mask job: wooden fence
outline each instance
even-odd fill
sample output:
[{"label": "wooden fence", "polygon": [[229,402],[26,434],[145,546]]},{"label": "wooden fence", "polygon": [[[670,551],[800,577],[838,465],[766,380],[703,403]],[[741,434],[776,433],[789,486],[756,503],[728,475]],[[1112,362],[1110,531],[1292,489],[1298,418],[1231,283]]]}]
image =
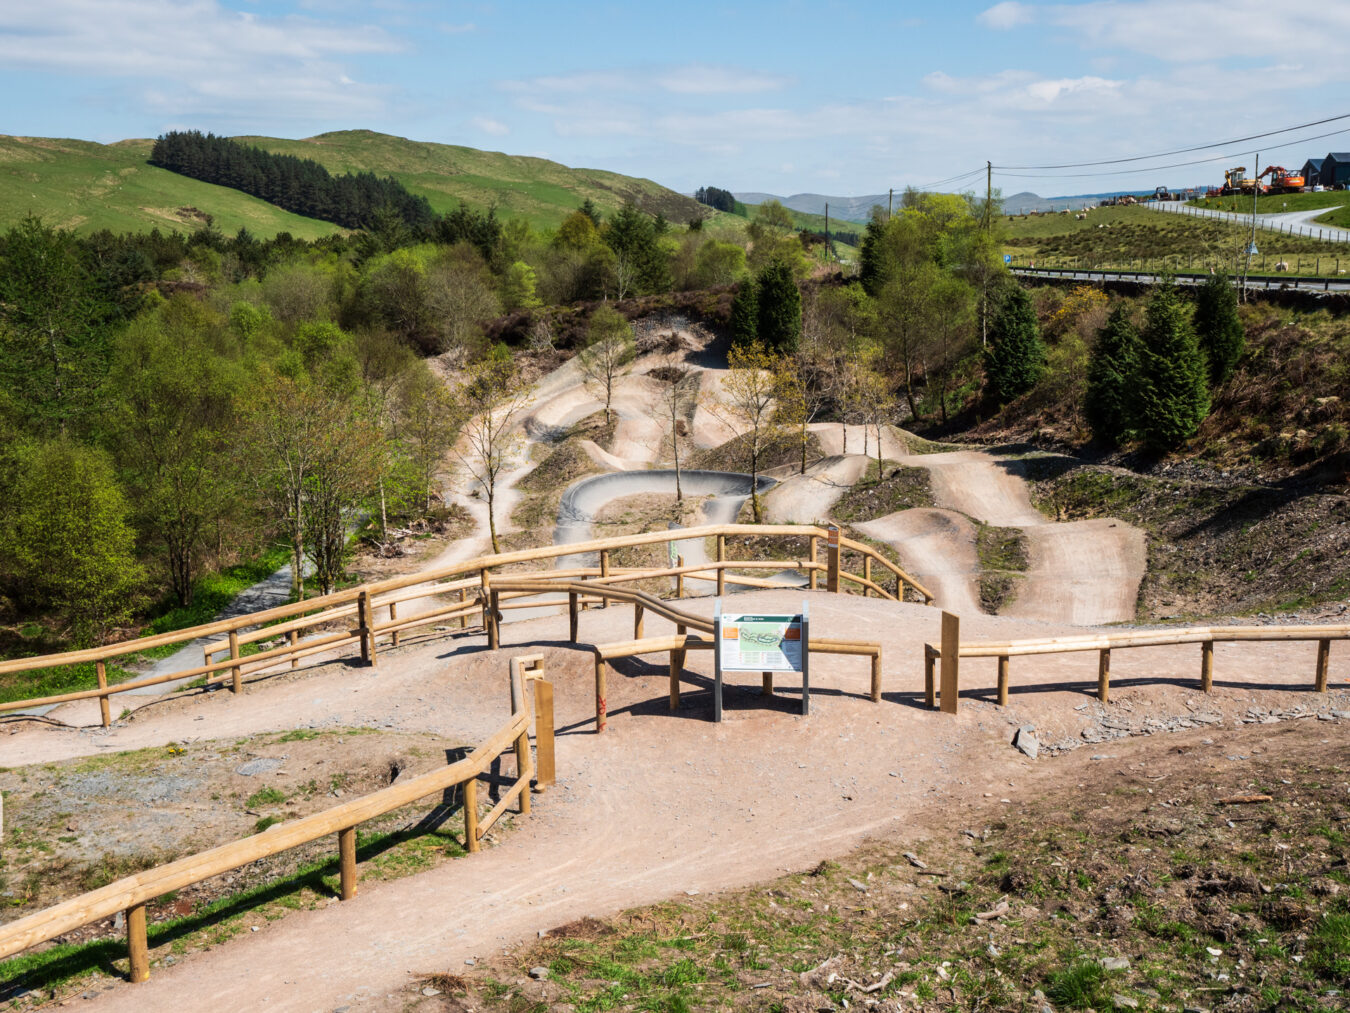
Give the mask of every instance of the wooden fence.
[{"label": "wooden fence", "polygon": [[[275,825],[263,832],[132,875],[0,927],[0,958],[8,957],[91,922],[124,912],[132,982],[141,982],[150,977],[145,905],[158,897],[336,833],[341,901],[354,897],[357,889],[356,830],[359,825],[428,796],[462,784],[466,850],[477,853],[484,835],[516,801],[522,814],[530,812],[530,784],[537,768],[528,745],[531,720],[535,723],[539,789],[554,782],[552,686],[545,680],[541,654],[512,658],[510,665],[511,719],[462,760],[310,816]],[[504,753],[514,749],[517,770],[515,780],[490,811],[479,818],[476,780]],[[533,682],[533,703],[525,688]]]},{"label": "wooden fence", "polygon": [[[492,602],[493,581],[508,572],[513,579],[565,580],[581,577],[601,586],[672,577],[681,598],[693,580],[709,584],[721,595],[728,587],[775,588],[794,586],[736,571],[793,570],[806,574],[808,588],[840,592],[847,586],[889,600],[903,601],[909,588],[927,605],[935,602],[930,590],[870,546],[841,536],[837,529],[805,525],[751,525],[733,524],[650,532],[497,554],[343,590],[332,594],[190,628],[91,649],[0,662],[0,675],[92,662],[95,666],[95,686],[58,695],[0,703],[0,713],[98,698],[103,726],[111,724],[110,696],[168,682],[202,679],[207,684],[227,683],[238,693],[246,676],[288,663],[293,668],[306,656],[358,645],[364,662],[377,662],[378,640],[397,646],[405,632],[454,620],[465,629],[473,618],[486,629],[491,649],[499,647],[499,633]],[[202,666],[109,685],[105,668],[109,661],[167,645],[188,643],[207,638]],[[715,539],[715,558],[704,563],[652,568],[611,566],[611,555],[619,550],[695,539]],[[727,539],[739,536],[808,540],[805,557],[780,560],[734,560],[727,553]],[[509,568],[580,554],[598,554],[599,566],[534,571]],[[280,639],[280,643],[250,655],[244,652],[247,645]],[[506,603],[511,595],[500,595],[498,608],[537,607],[537,603]],[[861,574],[844,569],[850,553],[860,564]],[[600,599],[591,594],[581,600],[582,608]],[[411,602],[422,602],[426,608],[410,609]],[[893,581],[884,580],[876,570],[887,572]]]},{"label": "wooden fence", "polygon": [[[1068,636],[1005,641],[961,642],[958,616],[943,612],[940,645],[925,644],[925,690],[928,707],[937,706],[938,688],[943,712],[957,713],[961,658],[997,658],[997,703],[1007,706],[1011,657],[1091,651],[1098,651],[1097,696],[1102,703],[1109,702],[1111,651],[1116,649],[1193,644],[1202,646],[1198,684],[1206,694],[1212,690],[1214,644],[1226,642],[1316,641],[1318,645],[1313,682],[1315,692],[1327,691],[1330,650],[1332,640],[1350,640],[1350,624],[1291,626],[1212,626],[1154,630],[1127,630]],[[935,675],[935,664],[941,662],[940,681]]]}]

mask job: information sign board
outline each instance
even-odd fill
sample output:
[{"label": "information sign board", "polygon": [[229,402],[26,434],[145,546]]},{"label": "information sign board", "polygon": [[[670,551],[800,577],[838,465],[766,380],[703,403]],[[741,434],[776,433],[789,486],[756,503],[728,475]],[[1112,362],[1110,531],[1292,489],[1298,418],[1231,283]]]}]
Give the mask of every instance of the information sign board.
[{"label": "information sign board", "polygon": [[809,617],[806,601],[800,614],[723,613],[721,599],[716,599],[714,605],[714,722],[722,721],[723,672],[759,671],[764,676],[764,693],[772,694],[772,672],[800,672],[802,676],[802,715],[809,714]]}]

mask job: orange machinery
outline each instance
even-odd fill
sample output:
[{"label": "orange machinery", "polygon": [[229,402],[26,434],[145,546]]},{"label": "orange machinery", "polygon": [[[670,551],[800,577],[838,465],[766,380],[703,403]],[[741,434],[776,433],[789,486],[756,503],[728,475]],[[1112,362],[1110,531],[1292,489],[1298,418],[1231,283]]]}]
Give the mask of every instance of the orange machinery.
[{"label": "orange machinery", "polygon": [[1291,172],[1280,166],[1271,165],[1260,173],[1258,178],[1263,178],[1268,175],[1272,176],[1268,192],[1275,193],[1295,193],[1302,192],[1305,187],[1305,177],[1299,172]]}]

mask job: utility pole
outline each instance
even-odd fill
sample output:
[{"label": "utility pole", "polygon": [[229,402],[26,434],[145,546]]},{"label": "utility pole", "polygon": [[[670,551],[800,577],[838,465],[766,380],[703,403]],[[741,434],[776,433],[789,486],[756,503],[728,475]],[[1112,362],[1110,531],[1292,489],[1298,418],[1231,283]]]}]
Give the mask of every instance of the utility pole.
[{"label": "utility pole", "polygon": [[1243,273],[1242,300],[1246,303],[1248,296],[1248,279],[1251,264],[1252,250],[1255,244],[1257,201],[1260,185],[1259,151],[1255,156],[1255,171],[1253,181],[1253,199],[1249,242],[1247,246]]},{"label": "utility pole", "polygon": [[827,201],[825,204],[825,251],[827,264],[829,262],[831,253],[831,240],[829,228],[829,206]]},{"label": "utility pole", "polygon": [[887,218],[888,220],[892,217],[893,188],[888,190],[888,201]]},{"label": "utility pole", "polygon": [[987,160],[987,182],[986,191],[985,218],[984,224],[986,233],[991,232],[992,214],[991,206],[992,194],[992,162]]}]

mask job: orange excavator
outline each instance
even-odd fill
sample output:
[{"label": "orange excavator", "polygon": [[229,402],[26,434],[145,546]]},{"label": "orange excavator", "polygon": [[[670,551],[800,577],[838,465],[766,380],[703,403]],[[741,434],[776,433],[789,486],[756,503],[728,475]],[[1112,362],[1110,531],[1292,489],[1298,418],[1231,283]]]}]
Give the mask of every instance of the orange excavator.
[{"label": "orange excavator", "polygon": [[1271,179],[1268,192],[1277,194],[1298,193],[1305,189],[1305,179],[1301,172],[1287,170],[1283,167],[1272,165],[1261,171],[1257,179],[1270,175]]}]

